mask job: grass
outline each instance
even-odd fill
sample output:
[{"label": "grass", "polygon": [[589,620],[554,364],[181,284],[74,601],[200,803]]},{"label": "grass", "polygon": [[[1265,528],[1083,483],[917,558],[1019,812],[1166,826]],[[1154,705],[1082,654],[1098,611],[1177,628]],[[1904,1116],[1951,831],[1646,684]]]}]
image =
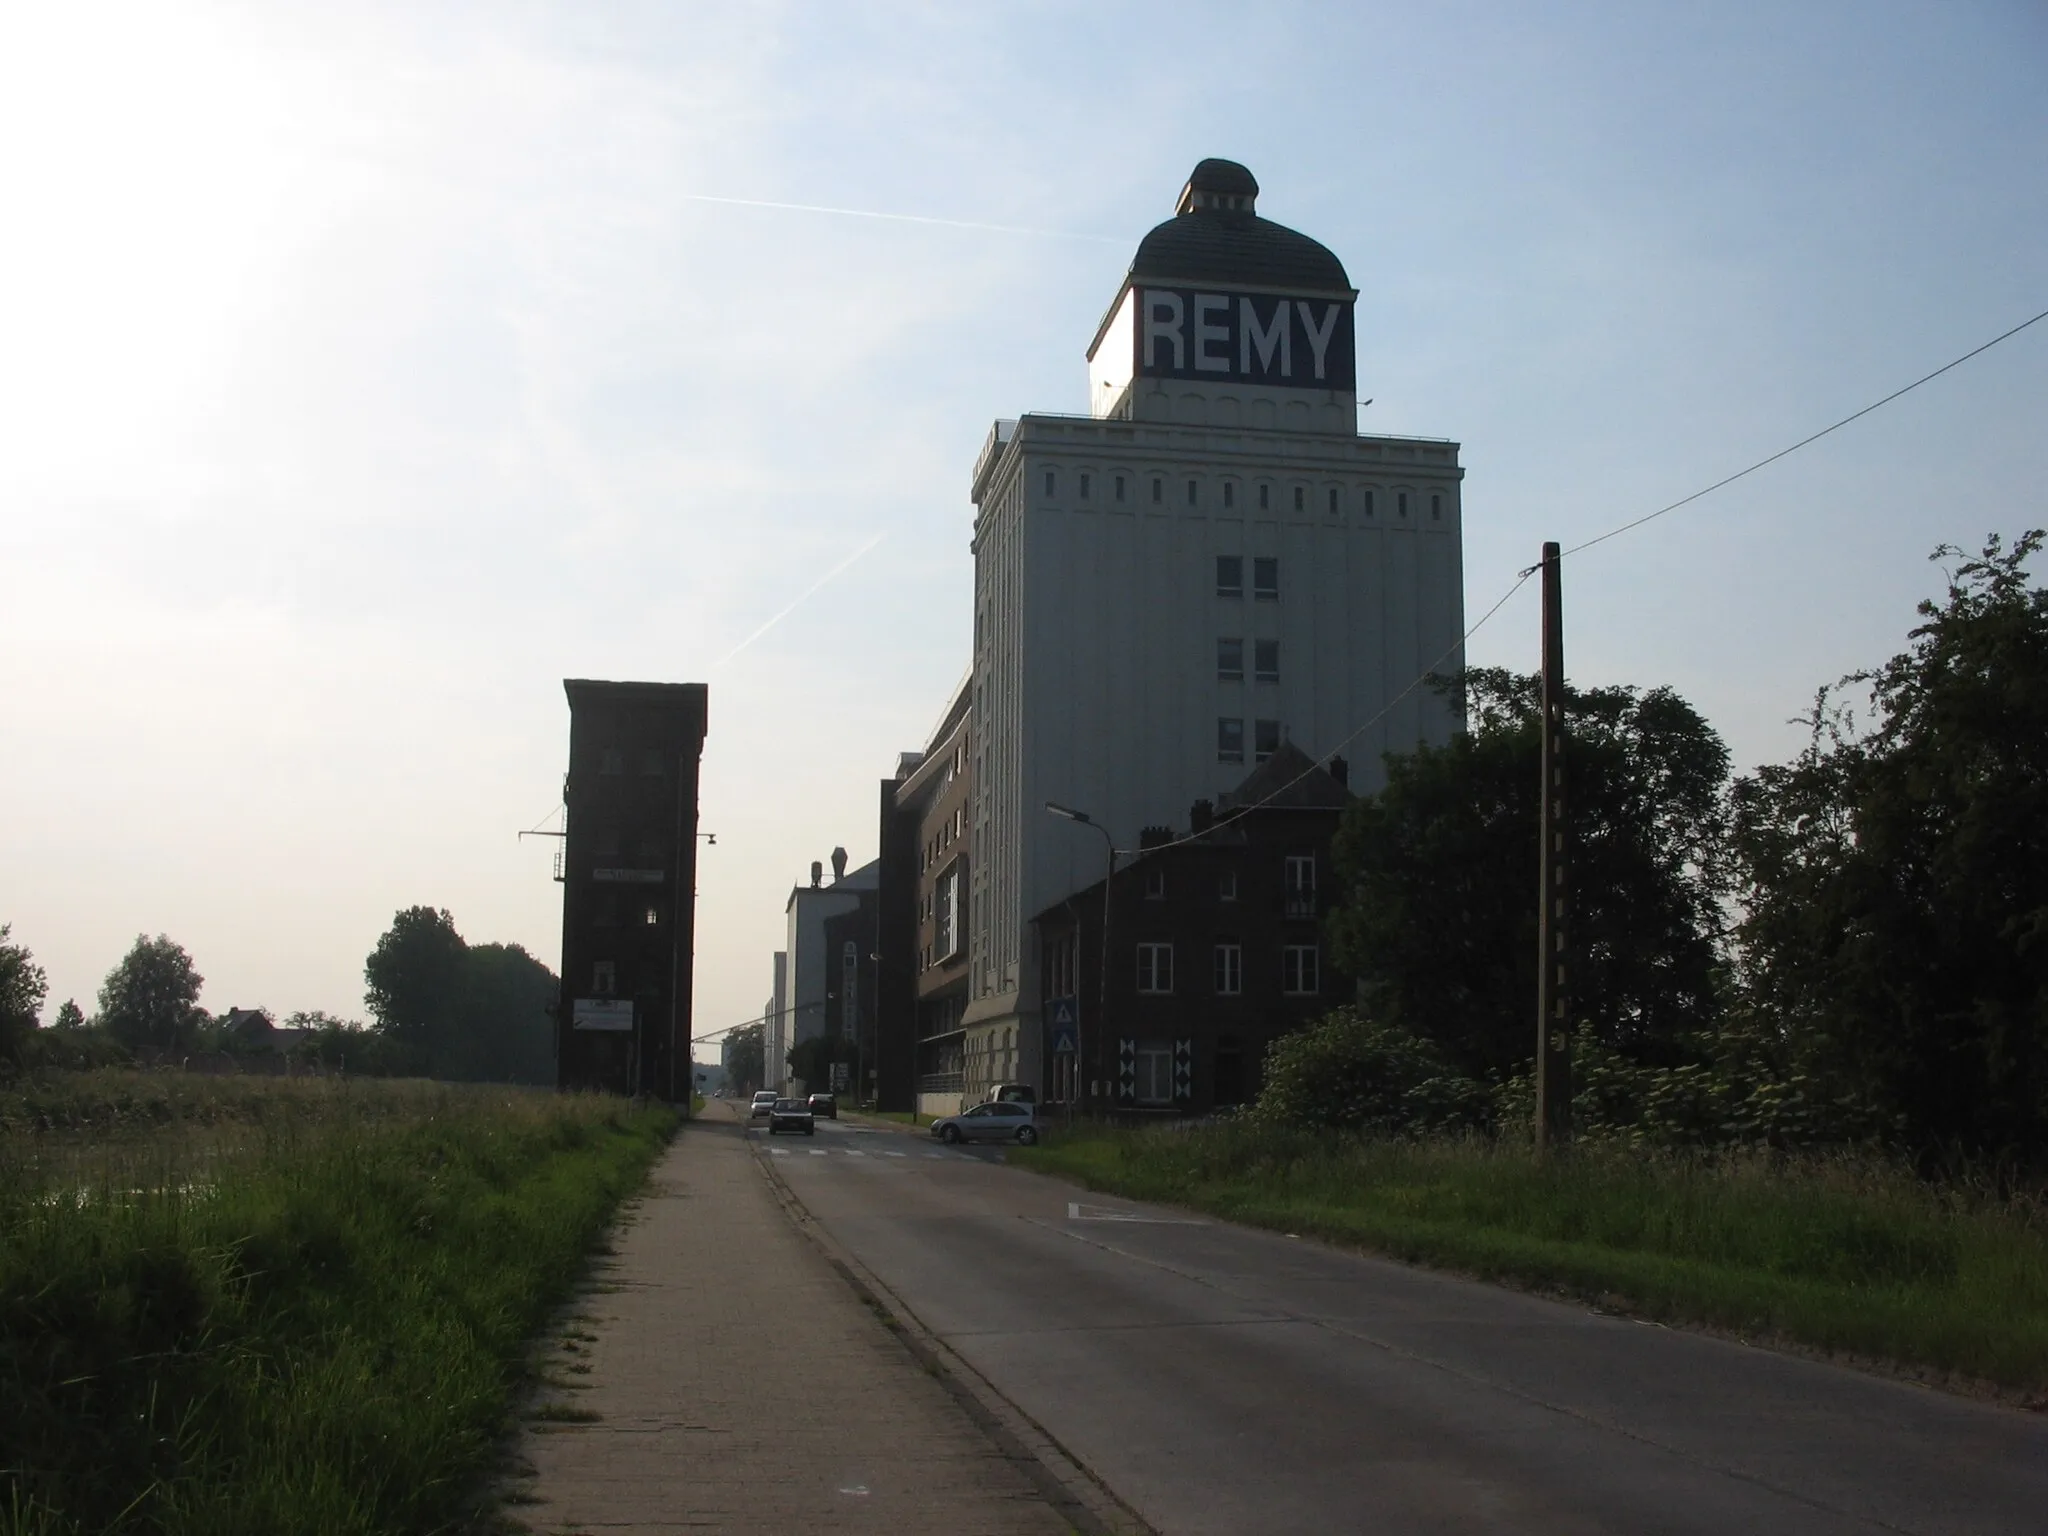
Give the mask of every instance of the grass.
[{"label": "grass", "polygon": [[1932,1188],[1894,1166],[1852,1158],[1718,1157],[1587,1147],[1540,1165],[1524,1151],[1476,1141],[1364,1141],[1221,1126],[1188,1130],[1085,1131],[1007,1154],[1011,1161],[1126,1196],[1178,1204],[1249,1224],[1317,1237],[1497,1281],[1567,1292],[1639,1315],[2032,1393],[2048,1389],[2048,1209],[1958,1187]]},{"label": "grass", "polygon": [[863,1109],[856,1111],[841,1111],[849,1117],[881,1120],[918,1127],[928,1126],[941,1117],[917,1112],[889,1111]]},{"label": "grass", "polygon": [[323,1533],[447,1531],[482,1518],[476,1503],[528,1368],[528,1342],[571,1289],[623,1198],[636,1188],[676,1122],[670,1112],[612,1100],[406,1082],[211,1079],[110,1070],[0,1091],[0,1532]]}]

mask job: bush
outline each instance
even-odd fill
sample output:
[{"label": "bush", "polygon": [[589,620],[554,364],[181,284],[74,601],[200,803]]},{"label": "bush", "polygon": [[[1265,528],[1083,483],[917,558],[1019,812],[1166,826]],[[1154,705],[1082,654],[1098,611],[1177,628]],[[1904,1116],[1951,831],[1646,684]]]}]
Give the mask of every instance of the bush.
[{"label": "bush", "polygon": [[1382,1134],[1409,1134],[1479,1127],[1489,1118],[1490,1098],[1484,1086],[1458,1073],[1434,1044],[1347,1006],[1306,1028],[1275,1041],[1267,1053],[1264,1088],[1248,1117],[1264,1125],[1350,1129]]}]

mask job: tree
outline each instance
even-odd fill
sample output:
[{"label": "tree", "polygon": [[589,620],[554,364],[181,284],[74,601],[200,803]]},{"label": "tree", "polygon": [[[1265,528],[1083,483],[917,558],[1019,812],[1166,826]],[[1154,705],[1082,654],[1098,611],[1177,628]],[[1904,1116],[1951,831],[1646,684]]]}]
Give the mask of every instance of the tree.
[{"label": "tree", "polygon": [[[1443,747],[1387,756],[1387,786],[1348,809],[1334,845],[1342,895],[1328,930],[1336,963],[1360,979],[1365,1005],[1375,1016],[1437,1044],[1460,1073],[1475,1077],[1509,1072],[1533,1057],[1540,767],[1539,679],[1495,669],[1474,669],[1456,681],[1472,724]],[[1722,837],[1729,754],[1720,738],[1689,704],[1668,688],[1566,689],[1568,805],[1572,843],[1572,1007],[1602,1041],[1635,1060],[1675,1062],[1713,1021],[1723,869]]]},{"label": "tree", "polygon": [[68,998],[60,1006],[51,1026],[53,1029],[70,1032],[81,1031],[87,1027],[85,1016],[76,1001]]},{"label": "tree", "polygon": [[469,947],[464,958],[463,988],[457,1002],[449,1043],[448,1076],[550,1085],[555,1081],[555,1012],[560,988],[553,972],[520,946],[493,943]]},{"label": "tree", "polygon": [[47,993],[47,981],[43,969],[34,962],[30,951],[24,946],[10,942],[11,925],[0,924],[0,1059],[14,1060],[29,1036],[38,1026],[41,1008]]},{"label": "tree", "polygon": [[1489,1094],[1481,1084],[1457,1074],[1436,1046],[1404,1030],[1375,1021],[1356,1008],[1340,1008],[1316,1022],[1276,1039],[1267,1052],[1262,1090],[1249,1115],[1258,1123],[1313,1128],[1355,1129],[1381,1135],[1473,1128],[1486,1122],[1490,1112]]},{"label": "tree", "polygon": [[365,964],[366,1004],[382,1031],[415,1059],[415,1070],[429,1071],[435,1058],[446,1055],[468,948],[446,910],[414,905],[397,913],[390,929],[381,936]]},{"label": "tree", "polygon": [[792,1076],[805,1084],[807,1091],[828,1091],[832,1088],[831,1069],[834,1063],[846,1063],[850,1071],[858,1056],[858,1044],[850,1038],[821,1034],[799,1042],[787,1052],[787,1062]]},{"label": "tree", "polygon": [[450,1079],[551,1083],[555,1080],[554,1015],[559,988],[553,972],[518,945],[468,945],[446,911],[418,905],[398,913],[365,962],[366,1000],[384,1044],[378,1059],[382,1068]]},{"label": "tree", "polygon": [[137,1053],[170,1054],[188,1048],[206,1016],[196,1003],[204,982],[184,948],[160,934],[154,940],[140,934],[129,952],[107,977],[99,993],[98,1021],[118,1043]]},{"label": "tree", "polygon": [[[1877,670],[1852,675],[1817,698],[1808,748],[1791,764],[1763,769],[1734,789],[1734,842],[1742,878],[1737,955],[1753,1006],[1776,1023],[1778,1048],[1809,1071],[1824,1073],[1863,1094],[1919,1144],[2038,1153],[2048,1144],[2048,593],[2030,583],[2025,564],[2043,546],[2043,531],[2030,530],[2008,547],[1994,535],[1974,558],[1945,545],[1933,558],[1954,563],[1942,601],[1923,600],[1908,648]],[[1839,698],[1842,688],[1867,688],[1872,718],[1864,730]]]},{"label": "tree", "polygon": [[738,1027],[728,1032],[730,1046],[725,1056],[732,1085],[736,1091],[749,1092],[759,1089],[763,1080],[765,1064],[764,1026],[757,1023]]}]

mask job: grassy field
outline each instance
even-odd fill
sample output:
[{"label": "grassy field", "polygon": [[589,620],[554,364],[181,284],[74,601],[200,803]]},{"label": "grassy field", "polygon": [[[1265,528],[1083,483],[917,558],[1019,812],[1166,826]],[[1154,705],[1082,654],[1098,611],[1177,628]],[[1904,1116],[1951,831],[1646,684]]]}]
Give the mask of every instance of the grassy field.
[{"label": "grassy field", "polygon": [[1478,1142],[1367,1142],[1221,1126],[1191,1130],[1088,1131],[1008,1154],[1012,1161],[1130,1197],[1179,1204],[1245,1223],[1347,1243],[1397,1258],[1529,1287],[1562,1290],[1624,1311],[2032,1393],[2048,1389],[2048,1212],[2036,1203],[1923,1184],[1899,1169],[1856,1159],[1679,1156],[1586,1147],[1540,1166],[1525,1151]]},{"label": "grassy field", "polygon": [[674,1127],[672,1114],[620,1101],[412,1082],[227,1079],[107,1071],[0,1090],[0,1532],[372,1533],[455,1530],[482,1518],[475,1504],[525,1373],[526,1348]]}]

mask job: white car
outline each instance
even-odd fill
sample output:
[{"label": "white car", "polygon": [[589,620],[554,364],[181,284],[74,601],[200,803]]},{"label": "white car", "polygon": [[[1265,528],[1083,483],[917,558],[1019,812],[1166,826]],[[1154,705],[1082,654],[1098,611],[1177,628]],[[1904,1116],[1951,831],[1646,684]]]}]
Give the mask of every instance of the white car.
[{"label": "white car", "polygon": [[750,1121],[768,1119],[778,1097],[774,1091],[765,1089],[756,1092],[752,1098],[749,1117]]},{"label": "white car", "polygon": [[1038,1140],[1034,1105],[1013,1102],[980,1104],[960,1114],[935,1121],[930,1129],[933,1136],[949,1146],[968,1141],[1005,1141],[1030,1146]]}]

